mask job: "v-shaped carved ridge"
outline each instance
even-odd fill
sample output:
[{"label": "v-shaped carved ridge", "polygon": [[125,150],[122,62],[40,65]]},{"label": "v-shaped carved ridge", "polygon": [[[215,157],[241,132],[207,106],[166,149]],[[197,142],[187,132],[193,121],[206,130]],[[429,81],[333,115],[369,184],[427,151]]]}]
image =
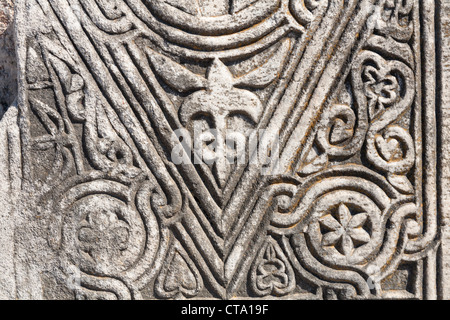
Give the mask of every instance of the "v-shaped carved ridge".
[{"label": "v-shaped carved ridge", "polygon": [[[250,90],[235,88],[230,79],[210,79],[198,82],[202,96],[177,112],[173,105],[165,102],[163,88],[155,75],[155,70],[148,52],[143,52],[133,36],[112,38],[116,40],[105,41],[104,37],[87,18],[75,23],[74,13],[59,1],[49,0],[51,6],[64,25],[65,29],[79,51],[95,81],[130,134],[145,162],[166,195],[168,203],[179,209],[184,199],[194,202],[193,208],[196,212],[189,212],[192,223],[187,219],[181,219],[177,224],[177,228],[183,227],[183,238],[180,242],[196,249],[204,259],[203,272],[211,272],[230,296],[236,291],[260,245],[257,234],[266,210],[252,211],[255,203],[264,190],[264,181],[259,168],[249,166],[242,175],[224,210],[210,197],[207,188],[192,164],[176,166],[177,172],[173,172],[174,165],[161,150],[166,151],[176,147],[176,143],[171,139],[174,129],[183,127],[192,117],[192,113],[197,106],[201,112],[207,112],[201,108],[207,93],[213,94],[225,89],[240,95],[240,99],[252,105],[253,109],[246,112],[255,119],[259,119],[257,129],[264,129],[270,134],[279,133],[286,123],[295,118],[292,128],[288,126],[287,138],[305,122],[312,122],[318,115],[323,105],[320,89],[307,88],[309,83],[316,83],[334,71],[338,71],[346,59],[350,59],[353,47],[359,44],[352,41],[335,51],[336,44],[341,37],[357,37],[371,12],[363,10],[362,6],[370,6],[375,1],[363,0],[358,7],[356,0],[349,1],[331,0],[321,14],[303,33],[296,32],[296,41],[286,53],[290,57],[267,104],[263,108]],[[287,139],[283,144],[288,153],[296,152],[310,129],[305,124],[297,143]],[[128,0],[129,6],[127,13],[131,15],[138,6],[136,0]],[[142,28],[145,33],[150,33],[147,24],[136,18],[137,29]],[[354,28],[346,27],[350,17],[358,18]],[[205,228],[223,241],[213,241],[211,236],[205,233]],[[205,39],[205,48],[212,47],[216,44]],[[219,60],[215,60],[215,67],[227,67]],[[257,194],[249,194],[248,190],[256,185]],[[213,24],[206,24],[199,27],[208,31]],[[217,177],[226,181],[219,167]],[[199,248],[203,240],[210,242],[203,248]],[[116,79],[121,79],[121,86],[128,89],[120,89]],[[273,25],[268,29],[274,32],[279,26]],[[208,110],[216,116],[221,114],[216,110]],[[221,102],[217,94],[212,101]],[[85,33],[85,29],[90,30],[89,38]],[[197,219],[196,215],[203,215],[204,219]],[[210,108],[216,108],[218,104],[211,104]],[[219,184],[223,187],[226,183],[222,180]],[[312,95],[313,103],[307,103]],[[215,253],[204,249],[213,248]],[[229,105],[222,101],[227,108],[232,109]],[[208,222],[211,228],[203,227]],[[336,79],[337,73],[330,77]],[[252,10],[250,6],[244,10]]]}]

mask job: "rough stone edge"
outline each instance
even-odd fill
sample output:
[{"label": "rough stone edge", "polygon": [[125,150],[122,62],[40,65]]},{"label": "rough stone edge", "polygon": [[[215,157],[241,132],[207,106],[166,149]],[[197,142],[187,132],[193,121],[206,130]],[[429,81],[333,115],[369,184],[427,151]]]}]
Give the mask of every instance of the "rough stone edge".
[{"label": "rough stone edge", "polygon": [[439,92],[439,96],[437,108],[438,118],[438,130],[439,144],[437,152],[439,174],[438,191],[438,200],[439,210],[441,214],[441,237],[442,243],[439,254],[440,258],[438,267],[439,283],[439,299],[450,300],[450,0],[440,0],[436,2],[440,13],[440,19],[437,23],[438,31],[439,48],[437,51],[440,64],[439,63],[437,79]]},{"label": "rough stone edge", "polygon": [[[15,232],[17,207],[21,186],[21,161],[20,132],[18,124],[18,105],[16,100],[10,105],[12,101],[17,94],[17,83],[16,79],[17,71],[15,67],[15,63],[17,59],[15,47],[15,26],[14,19],[7,16],[0,33],[0,41],[4,47],[0,48],[1,62],[6,69],[4,71],[1,85],[5,85],[1,93],[7,95],[1,97],[0,108],[0,209],[0,300],[17,299],[16,290],[16,275]],[[6,3],[7,9],[12,10],[12,3]],[[8,83],[14,80],[14,84]],[[6,94],[9,89],[10,93]]]},{"label": "rough stone edge", "polygon": [[16,299],[15,250],[15,223],[17,196],[20,191],[20,165],[21,161],[20,156],[20,148],[19,144],[20,138],[19,128],[17,122],[18,109],[16,104],[12,104],[0,122],[0,206],[2,209],[0,211],[0,242],[1,246],[0,255],[0,299]]}]

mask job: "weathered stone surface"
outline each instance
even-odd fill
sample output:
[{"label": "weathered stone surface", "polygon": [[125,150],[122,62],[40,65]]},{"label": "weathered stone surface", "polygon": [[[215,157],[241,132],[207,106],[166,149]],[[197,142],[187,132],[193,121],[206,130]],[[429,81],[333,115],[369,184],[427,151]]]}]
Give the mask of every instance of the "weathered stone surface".
[{"label": "weathered stone surface", "polygon": [[233,0],[182,1],[172,0],[17,0],[15,29],[19,76],[18,104],[11,107],[0,122],[1,222],[0,297],[11,299],[198,299],[202,298],[331,299],[447,299],[450,293],[449,164],[450,123],[445,119],[448,112],[450,5],[447,1],[415,0]]}]

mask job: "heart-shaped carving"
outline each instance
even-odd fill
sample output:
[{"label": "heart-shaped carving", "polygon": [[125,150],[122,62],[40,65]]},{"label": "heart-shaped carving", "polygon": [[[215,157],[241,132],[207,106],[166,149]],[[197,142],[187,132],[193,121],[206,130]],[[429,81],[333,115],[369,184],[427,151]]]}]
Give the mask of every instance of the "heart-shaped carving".
[{"label": "heart-shaped carving", "polygon": [[353,136],[353,128],[340,119],[337,119],[333,125],[330,132],[330,143],[334,145],[340,144],[349,139]]},{"label": "heart-shaped carving", "polygon": [[181,295],[185,297],[191,297],[196,296],[203,286],[200,274],[190,258],[178,242],[175,242],[172,246],[168,256],[167,261],[156,281],[155,286],[157,294],[164,298],[173,298]]},{"label": "heart-shaped carving", "polygon": [[379,151],[381,156],[388,162],[392,162],[401,160],[403,157],[403,151],[401,148],[400,142],[396,139],[390,138],[386,140],[381,136],[377,136],[376,140],[376,144],[377,148]]}]

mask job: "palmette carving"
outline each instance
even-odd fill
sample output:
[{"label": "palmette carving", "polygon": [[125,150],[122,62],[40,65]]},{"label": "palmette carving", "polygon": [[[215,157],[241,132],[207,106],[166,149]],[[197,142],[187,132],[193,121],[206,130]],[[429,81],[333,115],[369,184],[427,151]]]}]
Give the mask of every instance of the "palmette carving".
[{"label": "palmette carving", "polygon": [[[381,298],[423,298],[423,292],[409,290],[437,270],[423,270],[423,261],[432,257],[438,243],[434,212],[422,211],[423,162],[422,141],[426,128],[422,127],[421,59],[417,47],[421,41],[420,20],[414,17],[424,12],[418,1],[260,0],[211,1],[135,0],[21,0],[46,20],[41,30],[26,31],[26,81],[21,111],[26,123],[22,131],[25,169],[30,185],[42,190],[28,202],[37,204],[59,279],[78,269],[78,283],[67,285],[79,299],[177,299],[214,297],[225,299],[237,297],[344,299]],[[407,273],[405,285],[389,291],[386,281],[405,265],[414,265],[416,271]],[[261,142],[278,140],[268,146]]]},{"label": "palmette carving", "polygon": [[251,285],[255,293],[259,296],[264,296],[271,295],[280,296],[285,295],[292,291],[295,287],[295,277],[294,272],[287,258],[278,244],[274,239],[269,237],[268,239],[260,251],[257,258],[254,263],[251,273]]}]

